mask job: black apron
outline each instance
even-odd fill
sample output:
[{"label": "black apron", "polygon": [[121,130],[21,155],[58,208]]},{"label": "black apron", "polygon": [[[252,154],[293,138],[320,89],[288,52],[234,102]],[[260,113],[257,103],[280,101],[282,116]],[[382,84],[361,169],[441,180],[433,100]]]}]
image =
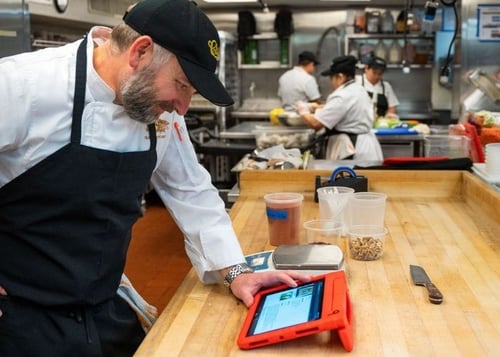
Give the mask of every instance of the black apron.
[{"label": "black apron", "polygon": [[0,283],[12,298],[18,298],[44,306],[95,306],[115,296],[124,267],[133,225],[140,215],[140,198],[149,181],[156,162],[156,133],[154,124],[149,125],[150,148],[146,151],[122,153],[98,149],[81,145],[81,124],[85,98],[86,76],[86,38],[78,48],[72,125],[70,143],[60,149],[4,186],[0,190]]},{"label": "black apron", "polygon": [[[387,97],[385,94],[385,89],[384,82],[385,81],[381,80],[382,92],[377,94],[377,98],[376,107],[377,117],[384,116],[385,116],[388,110],[389,106]],[[373,99],[373,97],[374,93],[370,91],[367,91],[369,97]],[[364,75],[361,76],[362,80],[362,85],[364,88]]]},{"label": "black apron", "polygon": [[140,215],[140,198],[149,181],[156,162],[156,132],[154,124],[149,125],[150,147],[148,151],[121,153],[87,147],[80,144],[82,115],[85,103],[86,71],[86,38],[78,47],[71,142],[7,184],[0,189],[0,283],[10,295],[0,297],[0,309],[4,312],[0,319],[0,356],[78,356],[87,357],[132,356],[144,337],[144,332],[135,313],[126,302],[116,294],[124,267],[133,224]]},{"label": "black apron", "polygon": [[[354,147],[356,146],[357,138],[359,134],[355,133],[337,130],[335,127],[331,129],[329,129],[325,127],[325,132],[321,151],[318,157],[325,158],[326,152],[326,147],[328,144],[328,140],[330,136],[332,136],[342,134],[347,134],[350,139]],[[345,160],[349,160],[353,159],[354,155],[354,154],[342,159]],[[352,79],[351,81],[346,83],[345,86],[346,87],[356,82]]]}]

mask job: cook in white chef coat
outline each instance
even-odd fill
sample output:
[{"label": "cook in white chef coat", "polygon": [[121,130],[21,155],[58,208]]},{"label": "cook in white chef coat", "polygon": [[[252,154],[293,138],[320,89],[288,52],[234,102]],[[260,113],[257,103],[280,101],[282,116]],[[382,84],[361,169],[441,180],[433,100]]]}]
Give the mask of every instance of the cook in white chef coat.
[{"label": "cook in white chef coat", "polygon": [[324,106],[318,106],[313,113],[305,111],[300,112],[302,118],[308,125],[317,130],[326,130],[326,152],[324,158],[333,160],[346,159],[373,161],[378,161],[383,159],[381,147],[375,135],[372,131],[374,116],[371,101],[366,91],[354,79],[357,59],[351,55],[335,57],[329,68],[320,74],[324,76],[329,76],[334,90],[328,97]]},{"label": "cook in white chef coat", "polygon": [[356,76],[356,81],[366,89],[371,99],[376,112],[376,117],[383,117],[389,115],[396,115],[396,111],[399,101],[390,83],[382,79],[386,68],[386,63],[382,58],[373,56],[364,67],[364,73]]},{"label": "cook in white chef coat", "polygon": [[319,62],[316,56],[311,51],[302,51],[298,57],[298,64],[281,75],[278,82],[278,95],[281,99],[282,107],[285,111],[294,111],[298,102],[308,103],[309,102],[314,102],[319,103],[321,95],[320,94],[318,84],[313,74],[315,69]]},{"label": "cook in white chef coat", "polygon": [[63,46],[0,59],[0,96],[3,104],[0,116],[0,332],[0,352],[1,356],[36,355],[118,355],[132,355],[144,336],[136,315],[116,293],[123,270],[132,226],[140,215],[140,197],[147,184],[151,183],[184,234],[186,251],[200,279],[205,283],[225,281],[232,292],[248,306],[259,288],[280,283],[296,286],[296,280],[309,281],[308,276],[291,272],[273,272],[255,273],[247,266],[229,217],[208,173],[198,162],[183,119],[193,94],[197,91],[216,105],[229,106],[233,101],[215,75],[220,43],[215,27],[195,4],[186,0],[144,0],[124,15],[124,23],[112,30],[104,27],[93,27],[86,38]]}]

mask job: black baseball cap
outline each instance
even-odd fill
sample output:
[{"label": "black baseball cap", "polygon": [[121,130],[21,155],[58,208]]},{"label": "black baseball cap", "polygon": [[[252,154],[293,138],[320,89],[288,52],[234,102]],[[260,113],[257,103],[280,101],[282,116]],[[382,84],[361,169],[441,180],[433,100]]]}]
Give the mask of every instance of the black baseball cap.
[{"label": "black baseball cap", "polygon": [[123,19],[126,24],[142,35],[149,35],[154,42],[175,54],[186,76],[195,89],[204,97],[215,105],[224,106],[231,106],[234,102],[215,73],[220,56],[220,40],[216,29],[213,24],[194,2],[189,0],[142,0],[124,14]]},{"label": "black baseball cap", "polygon": [[329,69],[328,69],[320,73],[323,76],[330,76],[337,73],[344,73],[349,75],[354,76],[356,67],[357,60],[354,56],[350,55],[343,55],[345,56],[340,56],[333,59]]},{"label": "black baseball cap", "polygon": [[369,68],[385,70],[386,68],[386,64],[385,60],[379,57],[373,56],[375,57],[371,57],[368,62],[367,65]]},{"label": "black baseball cap", "polygon": [[316,65],[320,63],[314,53],[313,53],[309,51],[304,51],[300,53],[298,59],[299,57],[299,63],[306,62],[312,62]]}]

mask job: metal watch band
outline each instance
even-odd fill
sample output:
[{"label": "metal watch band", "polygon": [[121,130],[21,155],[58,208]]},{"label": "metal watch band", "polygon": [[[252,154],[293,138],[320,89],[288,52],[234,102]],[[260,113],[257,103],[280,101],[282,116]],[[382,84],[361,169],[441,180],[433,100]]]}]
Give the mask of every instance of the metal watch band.
[{"label": "metal watch band", "polygon": [[241,274],[248,273],[253,273],[255,269],[253,269],[245,263],[239,263],[241,264],[237,264],[232,267],[231,268],[225,277],[223,282],[225,286],[230,287],[231,284],[235,278]]}]

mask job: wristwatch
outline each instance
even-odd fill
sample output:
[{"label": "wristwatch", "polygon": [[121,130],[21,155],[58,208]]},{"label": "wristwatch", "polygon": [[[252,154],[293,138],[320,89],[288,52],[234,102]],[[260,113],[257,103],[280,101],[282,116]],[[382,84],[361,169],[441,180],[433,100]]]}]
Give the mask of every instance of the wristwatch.
[{"label": "wristwatch", "polygon": [[226,287],[230,287],[231,284],[236,277],[242,274],[247,273],[253,273],[255,269],[253,269],[245,263],[241,263],[233,266],[231,268],[225,277],[223,282]]}]

